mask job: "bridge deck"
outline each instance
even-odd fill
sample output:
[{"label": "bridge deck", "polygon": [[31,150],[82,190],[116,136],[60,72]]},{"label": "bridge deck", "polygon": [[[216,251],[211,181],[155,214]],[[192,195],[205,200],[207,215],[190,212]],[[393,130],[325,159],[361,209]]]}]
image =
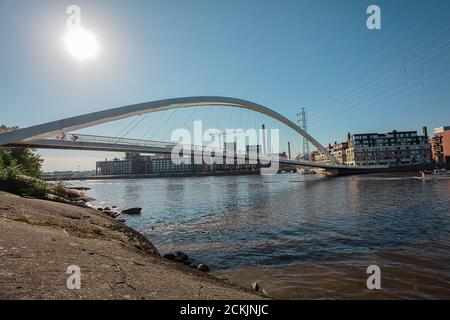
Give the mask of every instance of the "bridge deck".
[{"label": "bridge deck", "polygon": [[[170,142],[153,141],[145,140],[120,138],[100,136],[76,134],[78,140],[64,139],[64,140],[53,138],[44,139],[26,140],[11,144],[5,145],[5,147],[25,147],[41,149],[59,149],[78,150],[99,151],[122,152],[134,152],[152,154],[171,154],[172,150],[177,144]],[[344,169],[357,170],[365,170],[369,171],[374,169],[385,168],[388,166],[349,166],[342,164],[329,164],[303,160],[298,160],[276,159],[263,155],[259,155],[259,159],[266,162],[277,161],[282,164],[301,166],[334,170]],[[223,150],[215,148],[208,148],[201,146],[185,146],[187,150],[192,149],[195,156],[202,156],[204,152],[214,152],[219,155]],[[246,152],[237,150],[237,157],[246,157]],[[247,157],[250,160],[257,161],[256,157]],[[72,137],[72,134],[67,134],[67,137]]]}]

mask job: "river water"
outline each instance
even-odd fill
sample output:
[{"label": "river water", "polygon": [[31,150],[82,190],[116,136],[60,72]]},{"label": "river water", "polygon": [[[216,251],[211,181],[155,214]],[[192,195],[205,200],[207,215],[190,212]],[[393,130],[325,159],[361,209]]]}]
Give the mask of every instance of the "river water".
[{"label": "river water", "polygon": [[[156,246],[161,254],[179,250],[198,261],[208,264],[214,275],[246,287],[256,281],[271,297],[283,299],[311,299],[450,298],[450,180],[422,181],[411,177],[415,174],[391,175],[364,175],[326,179],[315,175],[281,174],[273,176],[236,176],[185,178],[72,181],[70,184],[92,188],[87,193],[96,199],[95,206],[143,207],[142,215],[125,217],[126,224],[144,233]],[[381,272],[381,290],[367,290],[366,281],[369,276],[366,272],[369,265],[379,265]]]}]

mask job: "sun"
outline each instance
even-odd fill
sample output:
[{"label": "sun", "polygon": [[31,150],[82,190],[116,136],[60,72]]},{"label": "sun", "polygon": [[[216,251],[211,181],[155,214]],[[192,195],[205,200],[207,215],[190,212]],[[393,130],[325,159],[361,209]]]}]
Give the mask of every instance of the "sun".
[{"label": "sun", "polygon": [[98,43],[96,38],[94,34],[88,30],[81,27],[76,27],[68,31],[64,38],[64,41],[66,48],[70,55],[79,60],[82,61],[88,60],[96,57],[99,49]]}]

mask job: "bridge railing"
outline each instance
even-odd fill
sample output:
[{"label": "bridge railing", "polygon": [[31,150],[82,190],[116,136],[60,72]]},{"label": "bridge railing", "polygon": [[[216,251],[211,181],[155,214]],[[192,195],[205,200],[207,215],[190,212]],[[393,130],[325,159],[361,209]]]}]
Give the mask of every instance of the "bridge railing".
[{"label": "bridge railing", "polygon": [[[45,139],[48,140],[56,140],[60,141],[77,143],[82,142],[92,143],[115,144],[144,147],[153,147],[172,148],[176,146],[183,146],[186,150],[190,150],[198,152],[206,152],[218,153],[225,152],[224,148],[219,148],[195,145],[179,144],[174,142],[170,142],[150,140],[127,138],[113,137],[92,135],[82,134],[68,133],[63,141],[60,137],[50,138]],[[246,151],[238,149],[235,153],[242,156],[246,154]]]},{"label": "bridge railing", "polygon": [[[206,152],[226,155],[226,151],[222,148],[194,145],[181,145],[174,142],[169,142],[138,139],[114,137],[92,135],[84,134],[68,133],[63,140],[57,137],[53,138],[48,138],[45,140],[58,141],[62,141],[75,144],[81,142],[131,146],[148,147],[158,147],[170,149],[176,146],[182,146],[186,152],[192,151],[195,154],[200,155]],[[237,149],[235,152],[235,156],[239,158],[243,158],[247,157],[250,160],[258,160],[262,162],[280,161],[295,165],[306,165],[311,164],[312,161],[291,160],[283,159],[277,159],[269,155],[260,153],[255,156],[253,153],[248,154],[247,151]],[[351,166],[346,164],[323,164],[323,168],[357,168],[373,169],[390,167],[386,165]]]},{"label": "bridge railing", "polygon": [[[81,142],[101,143],[114,144],[122,144],[138,146],[151,146],[168,147],[172,147],[177,144],[167,142],[147,140],[127,138],[123,138],[103,136],[92,135],[82,134],[69,134],[64,141]],[[77,139],[73,139],[74,136]]]}]

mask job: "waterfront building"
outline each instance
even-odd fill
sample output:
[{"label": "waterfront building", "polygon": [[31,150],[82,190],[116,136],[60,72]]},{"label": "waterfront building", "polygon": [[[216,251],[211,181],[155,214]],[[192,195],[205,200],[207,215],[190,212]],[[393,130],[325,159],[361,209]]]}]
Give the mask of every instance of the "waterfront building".
[{"label": "waterfront building", "polygon": [[[233,159],[227,163],[226,160],[226,151],[222,155],[222,161],[217,161],[212,164],[208,164],[204,162],[197,164],[194,161],[193,156],[185,158],[173,159],[168,156],[143,156],[137,153],[127,153],[123,160],[116,158],[111,161],[105,160],[96,163],[96,175],[125,175],[148,174],[180,174],[195,174],[211,172],[217,172],[245,173],[258,171],[261,166],[259,160],[250,162],[248,157],[249,151],[256,149],[256,153],[260,151],[260,146],[247,146],[247,153],[240,155],[235,154]],[[227,146],[233,149],[227,149],[235,151],[235,144]],[[240,161],[237,160],[240,156]]]},{"label": "waterfront building", "polygon": [[431,139],[432,153],[432,158],[436,163],[441,164],[450,163],[450,126],[445,126],[434,129],[434,135]]},{"label": "waterfront building", "polygon": [[191,158],[181,158],[177,159],[165,158],[154,158],[151,162],[151,172],[156,173],[168,173],[191,172],[200,172],[208,170],[204,165],[195,165]]},{"label": "waterfront building", "polygon": [[105,160],[96,162],[96,175],[116,175],[139,174],[147,174],[152,172],[152,160],[156,156],[143,156],[138,153],[126,153],[125,158],[121,160],[115,157],[112,161]]},{"label": "waterfront building", "polygon": [[[335,157],[339,163],[346,163],[347,159],[347,155],[346,151],[348,147],[348,143],[346,142],[339,143],[335,142],[333,145],[329,144],[328,149],[328,150],[331,154],[331,155]],[[312,155],[314,156],[314,160],[322,163],[331,164],[331,161],[323,154],[319,152],[316,152]]]},{"label": "waterfront building", "polygon": [[44,172],[41,174],[41,178],[45,180],[61,180],[65,179],[82,178],[91,177],[96,175],[96,174],[95,170],[87,170],[85,171],[62,171]]},{"label": "waterfront building", "polygon": [[261,155],[261,149],[262,151],[261,145],[247,145],[246,147],[246,151],[247,155],[253,159],[255,158],[259,159],[260,153]]},{"label": "waterfront building", "polygon": [[[422,164],[431,162],[431,146],[429,142],[426,127],[423,127],[423,135],[418,135],[417,131],[398,131],[394,130],[386,133],[374,133],[348,134],[347,142],[337,143],[333,145],[329,145],[328,149],[333,156],[341,163],[351,166],[382,165],[409,165]],[[319,153],[315,156],[315,160],[324,163],[331,163],[323,154]]]}]

